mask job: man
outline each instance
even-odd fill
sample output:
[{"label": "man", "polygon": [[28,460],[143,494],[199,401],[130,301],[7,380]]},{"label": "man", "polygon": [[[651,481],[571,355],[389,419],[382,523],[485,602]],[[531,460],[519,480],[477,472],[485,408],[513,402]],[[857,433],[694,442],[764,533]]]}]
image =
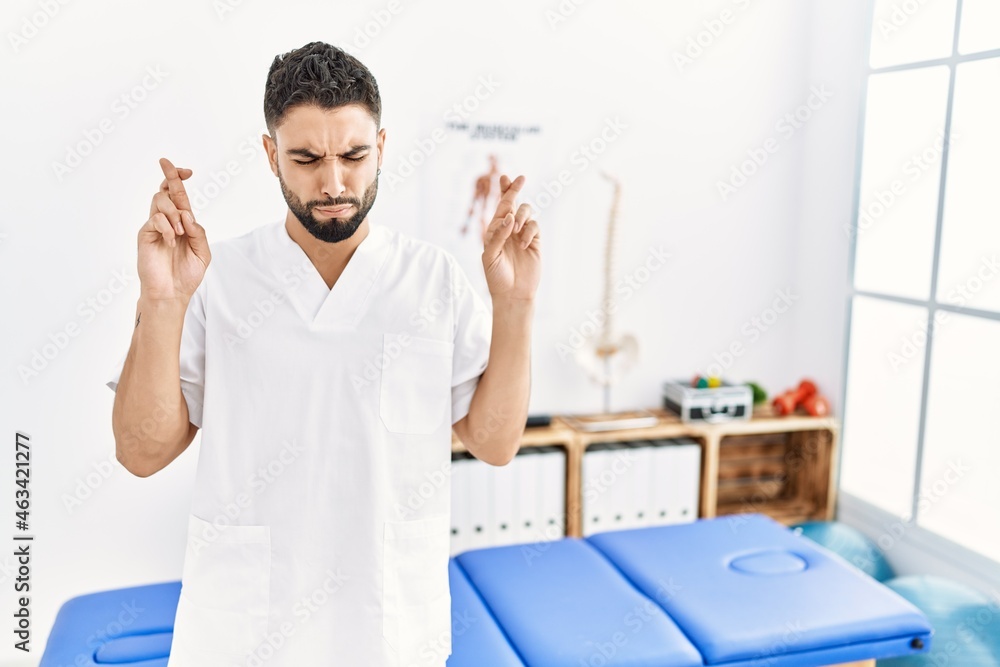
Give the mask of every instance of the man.
[{"label": "man", "polygon": [[530,385],[530,327],[540,270],[540,237],[528,204],[514,205],[525,178],[501,178],[502,196],[490,226],[482,258],[493,312],[475,292],[454,258],[441,248],[370,223],[386,136],[377,84],[365,66],[338,48],[316,41],[274,59],[266,82],[264,148],[289,208],[284,219],[209,246],[204,228],[196,221],[182,182],[193,173],[161,158],[164,179],[137,239],[141,290],[130,349],[109,386],[116,391],[113,416],[117,458],[130,472],[146,478],[176,459],[202,427],[203,433],[169,667],[284,665],[408,666],[445,664],[451,645],[448,577],[451,429],[477,458],[502,466],[514,457],[525,422]]}]

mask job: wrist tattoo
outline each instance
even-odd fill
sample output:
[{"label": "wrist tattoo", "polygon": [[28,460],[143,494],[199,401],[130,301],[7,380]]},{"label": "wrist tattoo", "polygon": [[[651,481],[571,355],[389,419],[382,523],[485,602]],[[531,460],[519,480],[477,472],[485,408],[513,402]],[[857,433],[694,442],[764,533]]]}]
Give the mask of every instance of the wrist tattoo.
[{"label": "wrist tattoo", "polygon": [[141,316],[141,310],[140,312],[137,316],[135,327],[137,327],[139,323]]}]

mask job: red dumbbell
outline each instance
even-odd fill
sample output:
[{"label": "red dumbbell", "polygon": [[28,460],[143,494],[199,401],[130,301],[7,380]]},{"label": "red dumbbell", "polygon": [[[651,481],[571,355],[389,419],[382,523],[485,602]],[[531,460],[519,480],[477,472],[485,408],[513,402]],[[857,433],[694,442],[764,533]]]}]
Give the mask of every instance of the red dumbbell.
[{"label": "red dumbbell", "polygon": [[792,413],[795,409],[796,405],[793,391],[787,391],[778,395],[773,399],[772,404],[774,411],[777,415],[782,416]]},{"label": "red dumbbell", "polygon": [[[807,400],[809,401],[818,396],[816,385],[810,380],[805,379],[801,381],[796,389],[787,391],[775,397],[772,403],[775,413],[781,416],[793,413],[801,404],[804,408]],[[825,400],[820,398],[825,405],[828,413],[829,407]],[[808,406],[805,410],[809,411]],[[821,405],[818,409],[822,409]]]},{"label": "red dumbbell", "polygon": [[803,406],[807,413],[812,416],[827,416],[830,412],[830,406],[828,400],[820,394],[814,394],[803,401]]}]

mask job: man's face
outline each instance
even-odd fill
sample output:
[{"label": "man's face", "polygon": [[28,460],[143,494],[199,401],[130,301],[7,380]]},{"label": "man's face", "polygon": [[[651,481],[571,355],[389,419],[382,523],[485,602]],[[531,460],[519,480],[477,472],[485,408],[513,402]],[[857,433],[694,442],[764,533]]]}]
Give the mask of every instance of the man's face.
[{"label": "man's face", "polygon": [[[265,134],[265,143],[273,171],[278,177],[282,192],[290,211],[315,238],[327,242],[338,242],[351,237],[366,217],[374,203],[377,192],[377,170],[380,166],[385,134],[384,128],[376,132],[376,123],[363,107],[354,104],[326,111],[311,105],[299,105],[288,110],[272,142]],[[340,209],[325,212],[319,207]]]}]

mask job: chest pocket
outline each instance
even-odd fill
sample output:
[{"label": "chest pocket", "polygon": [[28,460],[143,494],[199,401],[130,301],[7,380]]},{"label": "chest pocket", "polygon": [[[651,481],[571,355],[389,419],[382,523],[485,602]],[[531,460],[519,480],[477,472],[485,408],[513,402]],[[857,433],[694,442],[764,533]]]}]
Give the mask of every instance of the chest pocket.
[{"label": "chest pocket", "polygon": [[452,361],[454,343],[450,341],[417,337],[403,333],[384,333],[383,337],[379,413],[384,426],[389,432],[407,434],[431,434],[441,427],[446,416],[450,414]]}]

